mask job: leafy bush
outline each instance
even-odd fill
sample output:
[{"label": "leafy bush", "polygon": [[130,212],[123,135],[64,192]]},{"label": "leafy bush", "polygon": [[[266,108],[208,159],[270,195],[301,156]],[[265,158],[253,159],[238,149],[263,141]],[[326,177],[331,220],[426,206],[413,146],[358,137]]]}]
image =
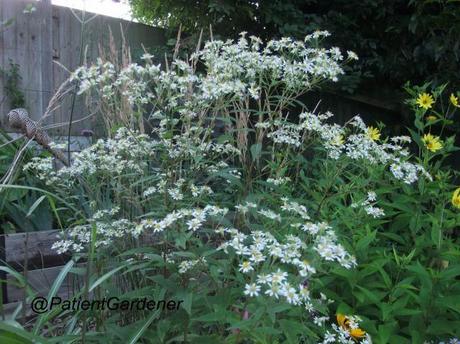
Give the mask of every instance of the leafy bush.
[{"label": "leafy bush", "polygon": [[[67,324],[65,340],[120,343],[172,343],[177,342],[208,343],[367,343],[406,342],[445,339],[454,336],[459,318],[456,278],[460,272],[458,261],[458,243],[452,233],[458,222],[458,212],[450,205],[452,172],[442,167],[442,159],[454,149],[452,137],[442,141],[421,136],[425,127],[411,134],[420,154],[410,154],[411,137],[383,137],[382,128],[369,127],[357,116],[342,126],[331,121],[332,113],[314,113],[298,102],[297,97],[327,81],[335,82],[343,72],[342,64],[358,58],[350,51],[346,59],[338,48],[322,49],[318,43],[328,32],[315,32],[302,42],[285,38],[262,44],[258,38],[242,36],[237,42],[210,41],[188,61],[176,60],[164,69],[151,63],[151,55],[144,55],[145,65],[132,64],[121,70],[107,62],[79,68],[71,77],[79,86],[79,93],[88,95],[94,103],[103,103],[106,117],[120,104],[128,101],[138,118],[107,128],[110,137],[77,154],[72,165],[55,171],[50,158],[37,158],[26,166],[47,183],[50,190],[73,210],[73,223],[54,246],[58,252],[73,252],[75,261],[84,258],[87,263],[85,272],[69,263],[63,273],[83,274],[84,283],[74,298],[118,297],[126,301],[145,297],[183,299],[183,307],[176,312],[152,312],[129,310],[118,312],[51,311],[37,319],[33,333],[56,336],[62,329],[54,317]],[[150,136],[137,132],[144,115],[153,129]],[[418,120],[426,114],[414,103]]]},{"label": "leafy bush", "polygon": [[[53,212],[59,204],[55,202],[53,198],[42,194],[40,188],[43,184],[38,178],[34,177],[33,173],[21,171],[22,167],[33,158],[33,150],[21,145],[22,140],[14,140],[6,133],[0,130],[0,176],[2,176],[0,183],[0,216],[1,220],[0,227],[1,232],[5,234],[9,233],[29,231],[49,230],[53,229],[53,222],[60,222],[55,216],[58,212]],[[21,150],[23,154],[16,154]]]},{"label": "leafy bush", "polygon": [[[389,90],[400,87],[407,80],[422,82],[426,80],[435,80],[438,85],[450,81],[450,87],[459,88],[458,77],[460,47],[457,43],[460,32],[460,7],[457,1],[443,0],[436,1],[398,0],[338,0],[330,1],[308,0],[284,0],[260,1],[246,0],[230,1],[196,0],[193,7],[185,0],[129,0],[134,16],[142,22],[168,28],[176,32],[180,24],[187,33],[198,33],[212,25],[214,33],[226,38],[234,38],[238,32],[243,31],[268,39],[275,37],[290,37],[300,39],[309,32],[319,29],[325,29],[335,33],[331,40],[333,44],[344,45],[358,53],[361,59],[354,67],[352,76],[345,79],[346,91],[353,91],[357,86],[361,92],[365,92],[378,81],[378,89],[382,89],[384,85]],[[175,32],[170,37],[176,37]]]},{"label": "leafy bush", "polygon": [[[14,63],[12,59],[9,59],[9,70],[0,68],[0,76],[4,82],[4,89],[6,97],[8,97],[10,104],[12,108],[25,107],[25,99],[23,91],[19,87],[22,78],[19,72],[20,68],[18,64]],[[3,103],[4,99],[1,100]]]}]

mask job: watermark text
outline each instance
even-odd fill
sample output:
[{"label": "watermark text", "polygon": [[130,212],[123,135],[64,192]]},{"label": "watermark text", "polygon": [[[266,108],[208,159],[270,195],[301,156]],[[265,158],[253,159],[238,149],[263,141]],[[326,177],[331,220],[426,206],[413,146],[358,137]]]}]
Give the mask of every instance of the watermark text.
[{"label": "watermark text", "polygon": [[31,307],[32,311],[38,314],[45,313],[59,307],[62,310],[78,311],[95,310],[125,311],[134,310],[163,310],[174,311],[178,310],[183,302],[183,300],[157,300],[144,298],[140,298],[129,300],[123,300],[117,297],[104,298],[97,300],[87,300],[80,298],[69,300],[63,299],[58,296],[53,297],[49,300],[41,295],[32,300]]}]

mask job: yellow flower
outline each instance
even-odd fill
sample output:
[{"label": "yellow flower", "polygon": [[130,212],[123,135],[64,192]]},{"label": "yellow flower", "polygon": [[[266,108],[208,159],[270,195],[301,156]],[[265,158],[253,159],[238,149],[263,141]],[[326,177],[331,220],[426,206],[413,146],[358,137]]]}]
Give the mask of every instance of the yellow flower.
[{"label": "yellow flower", "polygon": [[459,209],[460,209],[460,187],[454,191],[452,198],[452,202],[453,206]]},{"label": "yellow flower", "polygon": [[355,328],[351,328],[349,323],[350,321],[347,316],[344,315],[340,313],[336,315],[337,321],[337,322],[341,328],[349,333],[352,338],[356,341],[357,341],[362,338],[366,335],[365,331],[357,327]]},{"label": "yellow flower", "polygon": [[367,128],[367,134],[370,139],[374,141],[376,141],[380,139],[380,132],[378,128],[375,128],[371,126]]},{"label": "yellow flower", "polygon": [[433,121],[437,120],[437,117],[434,115],[430,115],[426,117],[426,120],[429,121]]},{"label": "yellow flower", "polygon": [[341,134],[338,135],[331,140],[331,144],[336,146],[340,146],[344,144],[344,140],[343,135],[339,135]]},{"label": "yellow flower", "polygon": [[459,102],[458,97],[456,97],[453,93],[449,96],[451,97],[449,98],[451,103],[456,107],[460,107],[459,104]]},{"label": "yellow flower", "polygon": [[428,109],[432,107],[432,105],[434,102],[432,95],[431,95],[427,93],[422,93],[424,94],[420,94],[416,101],[416,105],[417,103],[421,108]]},{"label": "yellow flower", "polygon": [[356,341],[362,338],[366,335],[366,332],[359,328],[354,328],[349,331],[350,336]]},{"label": "yellow flower", "polygon": [[430,134],[425,134],[422,139],[423,143],[425,144],[426,148],[432,152],[435,152],[443,148],[442,142],[438,136],[434,136]]},{"label": "yellow flower", "polygon": [[342,328],[347,329],[348,327],[348,320],[346,316],[340,313],[336,315],[337,321],[337,322]]}]

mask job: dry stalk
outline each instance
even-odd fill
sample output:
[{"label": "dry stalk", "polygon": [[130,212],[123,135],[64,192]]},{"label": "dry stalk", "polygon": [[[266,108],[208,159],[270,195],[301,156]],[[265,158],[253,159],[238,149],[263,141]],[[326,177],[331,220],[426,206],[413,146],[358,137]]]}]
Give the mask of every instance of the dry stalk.
[{"label": "dry stalk", "polygon": [[[112,104],[100,98],[99,106],[106,131],[109,135],[112,131],[111,129],[121,123],[125,126],[130,127],[136,125],[143,134],[145,131],[143,120],[141,116],[137,118],[126,96],[124,96],[126,89],[123,85],[118,91],[119,103],[115,104]],[[99,46],[99,56],[103,62],[111,62],[119,71],[127,67],[132,62],[130,49],[124,34],[123,28],[120,23],[121,42],[121,46],[119,50],[114,38],[112,30],[109,25],[109,36],[108,49],[100,45]]]}]

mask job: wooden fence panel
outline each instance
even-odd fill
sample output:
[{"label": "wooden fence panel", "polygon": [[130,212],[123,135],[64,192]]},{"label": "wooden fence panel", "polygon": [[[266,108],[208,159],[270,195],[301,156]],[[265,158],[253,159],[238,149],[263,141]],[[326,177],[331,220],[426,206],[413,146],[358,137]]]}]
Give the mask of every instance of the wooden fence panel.
[{"label": "wooden fence panel", "polygon": [[[58,240],[59,230],[44,231],[0,235],[0,241],[4,241],[4,246],[0,248],[0,256],[4,261],[0,265],[6,265],[14,269],[23,275],[26,275],[29,286],[40,296],[46,296],[49,289],[63,267],[71,258],[69,255],[59,254],[51,248],[54,242]],[[12,312],[17,304],[24,296],[24,288],[20,288],[15,281],[15,277],[9,274],[1,278],[6,280],[6,285],[3,285],[3,302],[6,306],[7,313]],[[72,291],[78,290],[78,286],[81,285],[81,277],[74,274],[69,274],[59,290],[58,295],[65,297],[73,295]],[[158,233],[144,233],[138,239],[139,244],[143,246],[148,246],[153,245],[158,242]],[[85,261],[78,261],[77,267],[85,267]],[[27,270],[24,268],[27,261]]]},{"label": "wooden fence panel", "polygon": [[[15,19],[13,24],[0,31],[0,68],[9,69],[9,59],[19,65],[22,81],[19,87],[26,97],[26,105],[32,118],[36,120],[40,118],[47,108],[50,99],[60,86],[69,76],[68,70],[72,71],[81,64],[80,51],[87,51],[86,62],[94,62],[99,55],[99,46],[108,48],[109,26],[113,33],[117,48],[121,49],[121,39],[120,28],[124,31],[129,45],[132,51],[141,49],[141,44],[148,46],[165,45],[164,30],[115,18],[103,16],[98,16],[84,26],[83,40],[81,40],[82,23],[76,18],[82,16],[81,11],[73,11],[69,8],[49,5],[49,2],[33,2],[36,9],[33,13],[23,13],[26,6],[32,2],[28,0],[0,0],[0,20]],[[45,124],[69,122],[72,103],[69,95]],[[10,102],[5,98],[4,83],[0,77],[0,126],[7,129],[4,116],[11,108]],[[86,117],[88,113],[85,107],[84,100],[78,97],[73,113],[73,119],[77,120]],[[72,134],[78,136],[83,129],[94,129],[94,119],[81,121],[72,125]],[[54,134],[62,135],[67,133],[68,127],[64,126],[53,130]],[[87,13],[86,18],[90,18],[93,14]]]},{"label": "wooden fence panel", "polygon": [[66,255],[57,255],[55,250],[51,248],[54,242],[56,242],[59,231],[55,230],[50,231],[45,231],[26,233],[5,234],[5,259],[7,264],[18,271],[24,271],[25,264],[26,260],[29,270],[62,265],[66,263],[70,258]]},{"label": "wooden fence panel", "polygon": [[[38,294],[36,295],[46,297],[53,283],[61,271],[63,266],[54,267],[32,270],[27,273],[27,280],[30,287]],[[78,289],[78,279],[76,279],[74,274],[69,274],[62,284],[58,292],[58,296],[64,297],[74,294],[71,292]],[[14,278],[9,274],[7,279],[8,283],[7,291],[8,295],[8,304],[20,301],[24,296],[24,290],[15,286],[14,283]]]}]

